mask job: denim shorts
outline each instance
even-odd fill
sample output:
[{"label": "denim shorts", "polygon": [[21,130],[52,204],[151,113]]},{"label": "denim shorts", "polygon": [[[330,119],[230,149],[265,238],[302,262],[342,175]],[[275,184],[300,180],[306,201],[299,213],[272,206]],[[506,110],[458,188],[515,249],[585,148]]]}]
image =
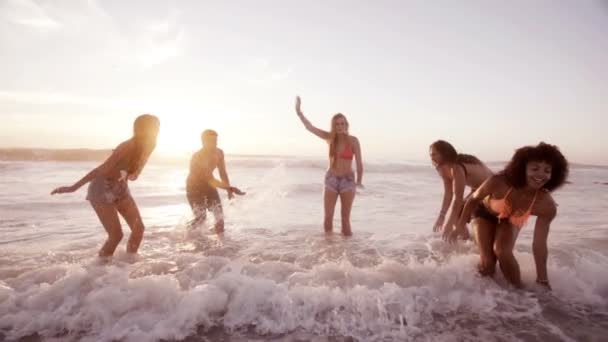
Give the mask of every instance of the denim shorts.
[{"label": "denim shorts", "polygon": [[86,199],[93,203],[98,203],[113,204],[131,196],[127,181],[120,181],[113,179],[97,177],[89,183]]},{"label": "denim shorts", "polygon": [[325,189],[338,193],[350,192],[354,192],[356,189],[355,177],[354,174],[350,174],[346,175],[338,176],[332,174],[328,171],[325,176]]}]

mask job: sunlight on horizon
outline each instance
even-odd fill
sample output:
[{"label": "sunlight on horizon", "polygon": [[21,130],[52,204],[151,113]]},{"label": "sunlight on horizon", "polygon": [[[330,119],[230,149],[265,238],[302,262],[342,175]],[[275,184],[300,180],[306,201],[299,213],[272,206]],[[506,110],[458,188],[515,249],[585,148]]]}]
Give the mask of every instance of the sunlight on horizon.
[{"label": "sunlight on horizon", "polygon": [[[474,154],[484,160],[506,160],[517,147],[544,141],[557,145],[575,162],[608,164],[605,154],[599,153],[608,141],[602,130],[608,123],[604,95],[607,91],[605,15],[596,3],[569,4],[546,1],[529,8],[544,8],[546,17],[522,16],[522,4],[471,2],[446,7],[430,2],[380,4],[364,2],[344,7],[315,2],[266,6],[192,1],[143,6],[126,1],[0,1],[0,44],[3,48],[0,66],[5,82],[0,88],[0,147],[110,149],[131,136],[133,119],[144,112],[159,116],[162,123],[156,153],[178,156],[201,148],[200,135],[205,128],[219,132],[219,146],[228,154],[271,155],[327,155],[327,146],[304,129],[293,111],[293,96],[301,95],[306,116],[315,126],[326,130],[332,113],[346,113],[354,135],[360,139],[365,160],[378,158],[427,160],[428,144],[437,139],[449,140],[459,152]],[[237,12],[240,20],[232,25],[225,25]]]}]

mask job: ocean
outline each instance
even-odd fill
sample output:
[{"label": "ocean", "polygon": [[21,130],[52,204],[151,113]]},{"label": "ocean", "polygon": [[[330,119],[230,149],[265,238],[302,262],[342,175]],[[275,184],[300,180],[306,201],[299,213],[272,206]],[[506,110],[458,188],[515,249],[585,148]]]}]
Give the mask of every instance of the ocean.
[{"label": "ocean", "polygon": [[[131,188],[147,229],[137,258],[125,254],[125,245],[129,229],[123,221],[125,236],[110,264],[102,264],[95,255],[107,236],[85,198],[86,186],[72,194],[49,196],[52,188],[73,183],[98,164],[90,161],[0,161],[0,328],[0,341],[548,341],[606,341],[608,326],[608,167],[572,165],[569,184],[553,193],[559,207],[549,235],[549,275],[553,290],[548,292],[534,285],[535,269],[531,248],[534,219],[522,230],[515,248],[526,290],[511,289],[499,271],[493,279],[479,277],[475,268],[479,255],[471,240],[448,245],[431,229],[441,204],[442,184],[430,162],[365,163],[364,189],[359,190],[352,209],[352,238],[341,237],[338,209],[332,235],[322,233],[322,192],[326,160],[310,158],[254,156],[227,157],[230,182],[248,193],[230,202],[222,192],[226,217],[226,233],[221,238],[212,233],[212,223],[189,230],[188,223],[192,216],[185,197],[186,163],[151,162]],[[498,172],[501,163],[491,165]]]}]

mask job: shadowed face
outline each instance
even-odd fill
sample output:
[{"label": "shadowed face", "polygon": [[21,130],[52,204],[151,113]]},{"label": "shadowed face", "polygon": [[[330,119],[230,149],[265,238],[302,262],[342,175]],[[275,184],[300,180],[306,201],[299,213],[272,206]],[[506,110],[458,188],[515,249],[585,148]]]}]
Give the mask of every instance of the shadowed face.
[{"label": "shadowed face", "polygon": [[217,134],[212,133],[208,133],[203,135],[202,140],[203,146],[206,148],[216,148],[217,146]]},{"label": "shadowed face", "polygon": [[436,167],[441,164],[442,160],[442,157],[440,153],[435,147],[431,147],[429,150],[429,154],[434,167]]}]

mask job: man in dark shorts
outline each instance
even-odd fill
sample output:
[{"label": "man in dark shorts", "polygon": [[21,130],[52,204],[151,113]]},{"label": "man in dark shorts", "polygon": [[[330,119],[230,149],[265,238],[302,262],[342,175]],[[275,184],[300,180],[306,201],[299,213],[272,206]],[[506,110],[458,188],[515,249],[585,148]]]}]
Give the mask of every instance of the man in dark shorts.
[{"label": "man in dark shorts", "polygon": [[[217,188],[225,189],[228,193],[228,199],[234,198],[234,194],[244,194],[238,188],[230,186],[229,179],[226,170],[224,157],[224,153],[221,149],[217,147],[217,132],[210,130],[204,130],[201,136],[203,148],[193,154],[190,164],[190,171],[187,180],[186,190],[187,198],[195,216],[194,224],[198,224],[206,220],[208,210],[214,214],[215,221],[215,229],[216,233],[222,233],[224,230],[224,221],[222,205]],[[213,176],[213,171],[218,168],[221,181],[216,180]]]}]

